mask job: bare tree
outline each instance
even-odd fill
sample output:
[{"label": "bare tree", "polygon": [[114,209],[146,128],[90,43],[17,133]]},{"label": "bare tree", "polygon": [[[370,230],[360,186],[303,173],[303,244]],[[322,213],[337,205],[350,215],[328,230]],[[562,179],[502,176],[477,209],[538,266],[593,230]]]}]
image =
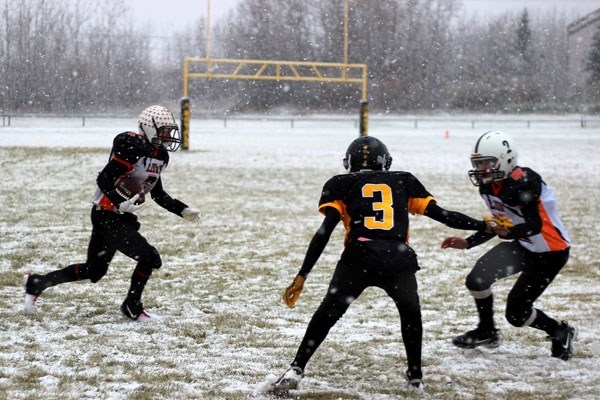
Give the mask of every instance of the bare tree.
[{"label": "bare tree", "polygon": [[[485,20],[469,20],[459,16],[461,0],[349,0],[348,41],[344,49],[344,0],[240,0],[236,8],[214,27],[210,55],[222,58],[338,62],[365,63],[369,70],[368,98],[377,109],[393,112],[430,110],[533,111],[545,109],[574,110],[577,106],[568,98],[566,16],[554,13],[534,16],[525,9],[518,15],[507,13]],[[126,0],[0,0],[0,107],[2,111],[100,112],[108,110],[135,109],[149,102],[176,101],[181,94],[182,59],[186,56],[204,56],[205,21],[200,19],[191,26],[182,26],[170,37],[157,35],[146,26],[131,25],[131,11]],[[339,84],[262,81],[214,81],[191,81],[189,90],[201,100],[205,109],[214,111],[267,110],[288,106],[301,110],[354,110],[361,95],[360,88]]]}]

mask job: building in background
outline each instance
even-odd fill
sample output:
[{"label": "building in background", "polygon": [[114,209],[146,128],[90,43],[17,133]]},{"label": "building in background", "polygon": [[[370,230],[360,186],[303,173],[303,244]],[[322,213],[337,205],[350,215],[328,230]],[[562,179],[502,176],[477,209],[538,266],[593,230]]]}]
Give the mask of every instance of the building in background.
[{"label": "building in background", "polygon": [[568,40],[568,52],[567,65],[571,83],[571,95],[582,100],[582,103],[589,102],[591,98],[587,83],[589,72],[585,70],[585,64],[591,49],[593,36],[600,28],[600,8],[575,21],[567,26]]}]

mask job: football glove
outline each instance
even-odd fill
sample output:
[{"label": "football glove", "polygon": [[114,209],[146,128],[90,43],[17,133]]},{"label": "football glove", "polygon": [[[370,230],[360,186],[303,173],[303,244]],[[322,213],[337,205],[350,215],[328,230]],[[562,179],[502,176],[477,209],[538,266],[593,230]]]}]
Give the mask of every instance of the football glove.
[{"label": "football glove", "polygon": [[291,285],[287,287],[284,293],[283,298],[284,303],[289,307],[293,307],[297,301],[302,291],[305,279],[302,275],[297,275],[294,279]]},{"label": "football glove", "polygon": [[127,213],[133,213],[141,208],[145,205],[145,203],[139,204],[135,204],[138,199],[139,199],[140,195],[141,194],[136,194],[131,198],[120,203],[118,207],[118,212],[122,214]]},{"label": "football glove", "polygon": [[504,215],[499,216],[484,216],[483,219],[486,224],[486,232],[492,233],[492,232],[500,236],[504,236],[508,234],[513,226],[514,226],[512,220],[508,217]]},{"label": "football glove", "polygon": [[194,208],[186,207],[182,212],[182,217],[187,220],[191,222],[198,222],[200,219],[200,211]]}]

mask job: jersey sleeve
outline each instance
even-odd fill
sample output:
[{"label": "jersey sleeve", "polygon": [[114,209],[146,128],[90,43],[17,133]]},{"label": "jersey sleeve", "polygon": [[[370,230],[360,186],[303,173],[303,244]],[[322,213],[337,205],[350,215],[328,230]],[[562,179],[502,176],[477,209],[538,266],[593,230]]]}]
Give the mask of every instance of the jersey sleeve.
[{"label": "jersey sleeve", "polygon": [[513,180],[511,191],[508,200],[511,204],[519,204],[523,206],[527,206],[536,203],[541,196],[542,188],[542,177],[529,168],[515,168],[509,177]]},{"label": "jersey sleeve", "polygon": [[110,200],[113,205],[117,206],[122,202],[126,200],[115,188],[115,182],[120,176],[124,174],[130,169],[124,163],[117,162],[114,158],[110,160],[99,174],[96,181],[99,188]]},{"label": "jersey sleeve", "polygon": [[428,205],[431,201],[435,201],[435,199],[425,188],[422,184],[415,176],[411,174],[407,174],[406,181],[406,187],[408,191],[409,198],[408,205],[408,209],[409,213],[423,215]]},{"label": "jersey sleeve", "polygon": [[331,207],[335,209],[343,216],[345,213],[345,208],[343,203],[341,200],[343,197],[340,192],[338,185],[336,184],[337,180],[335,176],[326,182],[323,187],[319,201],[318,210],[323,214],[325,214],[325,210],[327,207]]},{"label": "jersey sleeve", "polygon": [[189,206],[188,205],[177,199],[170,196],[164,189],[162,184],[162,180],[160,177],[151,191],[151,196],[154,201],[160,206],[165,209],[179,216],[182,216],[182,211]]},{"label": "jersey sleeve", "polygon": [[147,156],[151,153],[152,147],[148,141],[141,135],[133,132],[123,132],[115,137],[113,144],[112,157],[118,161],[131,166],[137,162],[140,158]]},{"label": "jersey sleeve", "polygon": [[133,132],[124,132],[117,135],[114,139],[110,159],[98,176],[96,181],[99,189],[112,203],[112,205],[117,206],[126,199],[117,192],[115,188],[115,183],[118,178],[124,174],[131,172],[136,162],[141,158],[149,154],[152,146],[147,141],[144,137]]},{"label": "jersey sleeve", "polygon": [[339,214],[342,221],[346,229],[348,229],[350,218],[347,209],[347,205],[344,201],[343,191],[340,176],[334,176],[326,182],[323,188],[319,202],[318,210],[321,214],[326,215],[328,206],[335,209]]},{"label": "jersey sleeve", "polygon": [[522,223],[515,224],[510,230],[509,234],[502,237],[505,239],[516,239],[525,238],[539,234],[542,228],[543,224],[540,214],[539,205],[542,189],[543,182],[541,176],[529,168],[516,168],[511,174],[512,184],[511,189],[506,201],[510,204],[518,206],[523,219]]},{"label": "jersey sleeve", "polygon": [[335,209],[339,212],[340,215],[344,215],[345,208],[342,201],[332,201],[320,204],[319,205],[318,209],[320,213],[324,214],[326,213],[326,209],[327,207],[331,207]]}]

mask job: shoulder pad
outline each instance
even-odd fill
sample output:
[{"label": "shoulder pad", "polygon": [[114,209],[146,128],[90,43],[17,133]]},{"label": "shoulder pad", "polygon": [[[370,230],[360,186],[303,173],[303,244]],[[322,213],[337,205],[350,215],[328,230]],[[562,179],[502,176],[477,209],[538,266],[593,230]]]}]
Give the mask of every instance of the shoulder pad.
[{"label": "shoulder pad", "polygon": [[525,171],[519,167],[517,167],[510,173],[510,177],[516,181],[520,181],[522,179],[527,175]]},{"label": "shoulder pad", "polygon": [[116,136],[113,142],[113,152],[120,158],[129,162],[134,163],[141,158],[150,154],[152,147],[151,145],[143,135],[132,132],[123,132]]},{"label": "shoulder pad", "polygon": [[[529,168],[525,167],[521,168],[516,168],[511,173],[510,177],[512,180],[510,187],[513,192],[518,195],[518,202],[525,204],[525,203],[529,203],[528,197],[532,200],[536,199],[541,195],[542,187],[542,181],[541,176]],[[532,196],[523,196],[524,193],[530,193]]]}]

